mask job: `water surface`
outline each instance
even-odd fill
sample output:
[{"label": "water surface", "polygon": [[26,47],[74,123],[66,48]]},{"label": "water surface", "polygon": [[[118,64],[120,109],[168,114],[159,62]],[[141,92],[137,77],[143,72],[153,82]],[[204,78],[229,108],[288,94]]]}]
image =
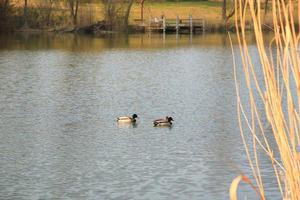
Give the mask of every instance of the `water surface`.
[{"label": "water surface", "polygon": [[[237,123],[235,87],[234,83],[232,57],[227,35],[208,34],[194,37],[183,35],[177,38],[173,35],[138,35],[98,38],[69,35],[24,35],[0,36],[0,199],[228,199],[230,182],[242,172],[250,175]],[[261,154],[263,170],[266,174],[267,195],[272,199],[276,198],[275,185],[271,177],[272,171],[269,161]],[[137,126],[119,126],[114,122],[117,116],[136,113],[140,116]],[[154,128],[151,123],[153,119],[168,115],[175,119],[173,128]],[[242,184],[239,194],[241,198],[257,199],[254,192],[246,185]],[[242,75],[242,70],[238,68],[238,73]],[[251,34],[248,41],[253,42]],[[250,49],[256,49],[253,44]]]}]

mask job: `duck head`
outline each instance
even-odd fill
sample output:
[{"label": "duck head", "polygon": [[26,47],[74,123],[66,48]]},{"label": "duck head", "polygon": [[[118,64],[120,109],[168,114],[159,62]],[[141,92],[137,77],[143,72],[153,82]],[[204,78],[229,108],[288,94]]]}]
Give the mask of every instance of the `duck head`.
[{"label": "duck head", "polygon": [[168,122],[174,121],[172,117],[166,117],[168,118]]},{"label": "duck head", "polygon": [[134,119],[138,118],[137,114],[133,114],[132,117]]}]

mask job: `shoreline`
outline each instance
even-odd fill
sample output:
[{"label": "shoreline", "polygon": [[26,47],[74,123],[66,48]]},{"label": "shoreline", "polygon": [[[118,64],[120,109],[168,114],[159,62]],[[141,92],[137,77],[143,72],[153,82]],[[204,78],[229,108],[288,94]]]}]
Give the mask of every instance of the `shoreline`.
[{"label": "shoreline", "polygon": [[[96,35],[117,34],[117,33],[130,34],[147,33],[152,32],[150,33],[164,34],[163,30],[149,30],[144,27],[145,26],[133,25],[129,25],[127,29],[128,30],[108,30],[104,28],[96,29],[94,28],[98,26],[97,22],[96,24],[89,25],[85,26],[70,26],[58,28],[47,28],[43,29],[31,28],[25,28],[17,29],[6,32],[2,32],[2,34],[15,33],[70,33],[77,34]],[[217,24],[206,24],[206,28],[202,31],[193,31],[194,36],[195,35],[200,35],[204,33],[218,33],[235,32],[236,30],[235,26],[233,25],[229,26],[225,29],[225,25]],[[165,34],[177,34],[176,31],[170,31],[166,30]],[[177,33],[180,34],[190,34],[189,30],[184,32]],[[246,29],[249,31],[253,31],[253,28],[249,27]]]},{"label": "shoreline", "polygon": [[[80,34],[93,35],[97,36],[97,35],[120,34],[118,33],[125,34],[152,33],[164,34],[162,29],[156,30],[148,30],[146,27],[148,26],[142,26],[134,24],[129,24],[126,30],[109,30],[106,25],[104,21],[100,21],[93,24],[81,26],[68,26],[57,28],[23,28],[12,30],[5,32],[1,32],[1,34],[7,34],[12,32],[23,33],[45,33],[49,32],[60,33],[65,33]],[[216,24],[217,23],[205,23],[205,29],[200,31],[193,31],[193,35],[200,35],[204,33],[217,33],[236,32],[236,28],[234,23],[230,23],[226,26],[220,23]],[[165,34],[190,34],[190,30],[181,31],[178,33],[174,30],[165,30]],[[263,24],[262,29],[266,32],[272,31],[272,24]],[[245,28],[246,31],[254,31],[252,24],[248,23]],[[295,27],[299,26],[295,22]]]}]

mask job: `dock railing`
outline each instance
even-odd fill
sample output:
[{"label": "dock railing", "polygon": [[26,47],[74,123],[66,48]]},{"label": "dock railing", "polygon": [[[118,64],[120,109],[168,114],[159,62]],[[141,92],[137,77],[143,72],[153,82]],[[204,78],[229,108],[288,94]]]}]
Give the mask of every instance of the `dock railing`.
[{"label": "dock railing", "polygon": [[167,19],[163,16],[160,18],[150,18],[149,21],[147,29],[150,31],[155,30],[160,30],[164,32],[174,32],[179,33],[185,31],[192,33],[200,31],[200,32],[204,33],[205,29],[205,20],[202,18],[198,18],[194,19],[190,14],[189,17],[184,19],[180,19],[178,15],[175,19]]}]

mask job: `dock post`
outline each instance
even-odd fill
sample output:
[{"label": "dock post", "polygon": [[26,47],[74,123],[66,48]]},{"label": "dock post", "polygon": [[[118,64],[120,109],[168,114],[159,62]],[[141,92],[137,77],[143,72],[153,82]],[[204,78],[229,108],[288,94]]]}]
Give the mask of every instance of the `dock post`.
[{"label": "dock post", "polygon": [[180,33],[179,32],[179,16],[177,14],[176,21],[176,34]]},{"label": "dock post", "polygon": [[192,34],[193,32],[193,23],[192,16],[190,13],[189,18],[190,33]]}]

